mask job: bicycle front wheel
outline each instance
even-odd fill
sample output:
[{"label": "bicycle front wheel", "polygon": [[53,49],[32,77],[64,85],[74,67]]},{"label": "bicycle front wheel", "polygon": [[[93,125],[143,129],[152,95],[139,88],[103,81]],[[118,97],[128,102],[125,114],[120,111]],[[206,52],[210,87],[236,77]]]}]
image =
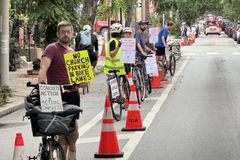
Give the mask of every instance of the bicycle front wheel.
[{"label": "bicycle front wheel", "polygon": [[173,76],[175,74],[176,64],[176,59],[174,55],[171,55],[170,58],[169,64],[170,62],[169,67],[169,68],[171,76]]},{"label": "bicycle front wheel", "polygon": [[61,145],[57,143],[53,145],[50,145],[49,150],[49,159],[47,160],[66,160],[66,155],[65,157],[64,151]]}]

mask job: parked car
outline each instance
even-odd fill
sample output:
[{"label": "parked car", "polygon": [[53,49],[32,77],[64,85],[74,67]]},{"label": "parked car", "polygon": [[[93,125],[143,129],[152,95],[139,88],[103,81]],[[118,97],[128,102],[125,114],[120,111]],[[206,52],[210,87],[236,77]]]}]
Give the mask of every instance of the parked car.
[{"label": "parked car", "polygon": [[95,26],[95,30],[98,34],[99,33],[104,36],[106,31],[107,33],[108,31],[108,21],[96,21]]},{"label": "parked car", "polygon": [[235,23],[232,30],[233,37],[231,37],[235,40],[233,41],[237,41],[237,37],[238,37],[237,33],[240,27],[240,24]]}]

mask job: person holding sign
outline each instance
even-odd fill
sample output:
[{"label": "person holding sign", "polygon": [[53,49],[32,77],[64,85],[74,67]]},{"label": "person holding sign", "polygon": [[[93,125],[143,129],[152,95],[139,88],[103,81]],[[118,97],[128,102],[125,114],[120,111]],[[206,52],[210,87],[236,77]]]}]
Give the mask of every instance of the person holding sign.
[{"label": "person holding sign", "polygon": [[[65,62],[64,59],[64,54],[75,51],[73,49],[69,47],[69,45],[72,39],[73,35],[73,27],[71,23],[66,21],[62,21],[58,24],[57,29],[57,33],[58,41],[54,43],[49,44],[46,48],[42,56],[41,60],[41,64],[38,78],[38,82],[40,83],[45,82],[43,83],[54,84],[69,84],[69,80]],[[78,125],[76,120],[75,125],[75,131],[70,134],[71,135],[65,136],[59,136],[60,138],[60,142],[67,153],[67,160],[75,160],[76,158],[76,146],[75,144],[77,140],[79,135],[78,130]],[[80,106],[80,97],[78,88],[77,86],[73,89],[69,91],[71,92],[65,92],[62,96],[62,100],[66,102],[68,104],[73,104],[79,106]]]},{"label": "person holding sign", "polygon": [[120,63],[121,45],[121,41],[120,41],[122,29],[123,29],[122,25],[118,23],[114,23],[110,28],[111,36],[111,38],[107,44],[106,60],[105,61],[104,72],[106,75],[110,75],[109,70],[120,70],[117,73],[118,76],[122,75],[126,75],[125,68],[124,69],[124,65],[121,61]]},{"label": "person holding sign", "polygon": [[[123,30],[123,37],[126,38],[133,38],[132,31],[133,33],[132,28],[128,27],[125,27]],[[131,70],[131,65],[126,63],[124,63],[124,65],[126,73],[127,75]]]}]

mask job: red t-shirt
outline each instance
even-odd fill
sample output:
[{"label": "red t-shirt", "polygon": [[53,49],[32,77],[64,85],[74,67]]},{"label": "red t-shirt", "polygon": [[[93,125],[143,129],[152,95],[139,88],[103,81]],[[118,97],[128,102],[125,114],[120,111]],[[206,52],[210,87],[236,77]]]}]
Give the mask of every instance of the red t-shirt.
[{"label": "red t-shirt", "polygon": [[68,73],[67,75],[67,70],[64,59],[64,54],[74,51],[72,48],[67,48],[59,43],[57,42],[55,43],[49,44],[46,48],[42,57],[49,57],[47,58],[51,59],[51,63],[48,69],[47,74],[47,80],[48,84],[69,84]]}]

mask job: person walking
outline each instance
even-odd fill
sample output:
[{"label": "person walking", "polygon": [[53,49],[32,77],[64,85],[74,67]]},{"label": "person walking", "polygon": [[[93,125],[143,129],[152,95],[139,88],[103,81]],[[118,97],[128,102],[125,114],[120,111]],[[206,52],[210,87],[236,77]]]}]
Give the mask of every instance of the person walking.
[{"label": "person walking", "polygon": [[75,49],[76,51],[87,50],[88,52],[91,63],[92,67],[93,65],[93,69],[95,68],[97,64],[99,51],[98,44],[98,40],[96,35],[92,33],[92,29],[90,25],[86,25],[83,27],[83,31],[82,31],[76,36],[75,43]]},{"label": "person walking", "polygon": [[[47,46],[42,56],[41,61],[40,69],[38,79],[39,84],[40,83],[57,84],[69,84],[68,74],[67,71],[64,59],[64,54],[67,54],[74,51],[74,49],[70,48],[69,45],[72,39],[73,35],[73,27],[71,23],[66,21],[62,21],[58,24],[57,29],[57,33],[58,41],[50,44]],[[76,146],[75,144],[79,136],[78,129],[78,124],[76,120],[75,125],[75,130],[70,134],[66,136],[59,136],[60,140],[59,140],[64,149],[67,154],[67,160],[76,160]],[[70,90],[70,92],[66,92],[62,94],[62,100],[66,102],[68,104],[73,104],[79,106],[80,106],[80,100],[79,89],[77,85],[74,89]]]}]

